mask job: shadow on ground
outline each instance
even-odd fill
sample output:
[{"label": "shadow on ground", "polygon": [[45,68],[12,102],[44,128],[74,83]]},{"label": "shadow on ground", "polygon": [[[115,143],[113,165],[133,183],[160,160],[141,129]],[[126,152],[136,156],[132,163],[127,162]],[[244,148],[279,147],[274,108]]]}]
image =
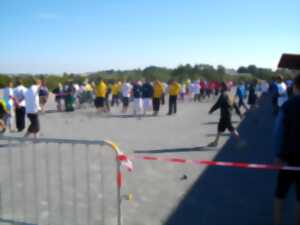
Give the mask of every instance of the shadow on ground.
[{"label": "shadow on ground", "polygon": [[165,149],[153,150],[137,150],[133,152],[136,154],[155,154],[170,153],[187,152],[191,152],[208,151],[215,151],[215,149],[207,147],[208,146],[198,146],[200,147],[184,148]]},{"label": "shadow on ground", "polygon": [[[270,171],[261,171],[246,169],[240,169],[216,167],[208,167],[193,185],[179,204],[174,210],[165,223],[165,225],[181,225],[185,224],[192,225],[230,225],[234,224],[247,225],[267,225],[272,224],[272,211],[273,195],[276,179],[276,172]],[[247,116],[241,123],[238,129],[242,137],[246,143],[242,148],[231,138],[223,147],[215,158],[215,161],[252,162],[259,163],[272,163],[274,155],[271,148],[272,144],[272,138],[271,134],[274,119],[271,114],[271,108],[270,99],[267,95],[260,99],[260,105],[255,111],[249,112]],[[287,219],[288,224],[293,224],[293,208],[289,204]],[[289,196],[291,202],[293,196]]]},{"label": "shadow on ground", "polygon": [[6,219],[0,218],[0,224],[4,223],[5,224],[21,225],[37,225],[37,224],[22,222],[12,220],[8,220]]},{"label": "shadow on ground", "polygon": [[[218,121],[211,121],[209,122],[203,123],[203,125],[218,125]],[[237,124],[240,122],[238,121],[232,121],[233,124]]]}]

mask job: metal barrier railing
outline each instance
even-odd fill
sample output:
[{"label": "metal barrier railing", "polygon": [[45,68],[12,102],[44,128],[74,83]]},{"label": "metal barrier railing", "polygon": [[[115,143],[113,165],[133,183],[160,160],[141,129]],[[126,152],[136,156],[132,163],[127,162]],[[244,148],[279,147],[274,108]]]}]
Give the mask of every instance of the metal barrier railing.
[{"label": "metal barrier railing", "polygon": [[[4,136],[0,138],[0,222],[9,222],[13,224],[60,225],[96,225],[113,224],[122,225],[122,213],[121,209],[122,199],[121,192],[122,182],[121,163],[120,156],[124,155],[114,143],[107,141],[96,141],[61,139],[51,139],[45,138],[33,139]],[[102,151],[105,146],[114,150],[113,158],[109,151]],[[111,163],[114,160],[115,164]]]}]

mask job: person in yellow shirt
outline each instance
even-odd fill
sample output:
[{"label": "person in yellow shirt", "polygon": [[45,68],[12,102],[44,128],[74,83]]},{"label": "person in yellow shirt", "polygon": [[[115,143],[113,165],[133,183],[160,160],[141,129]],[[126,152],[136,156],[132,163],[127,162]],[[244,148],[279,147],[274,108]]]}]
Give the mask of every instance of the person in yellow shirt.
[{"label": "person in yellow shirt", "polygon": [[96,93],[95,106],[97,110],[97,112],[101,113],[104,112],[104,108],[105,100],[107,92],[107,86],[102,78],[101,80],[100,78],[100,82],[96,85]]},{"label": "person in yellow shirt", "polygon": [[9,113],[9,112],[6,105],[5,101],[2,99],[0,99],[0,130],[1,128],[0,133],[4,133],[6,129],[6,126],[4,120],[5,122],[5,119]]},{"label": "person in yellow shirt", "polygon": [[119,102],[120,88],[121,84],[120,86],[119,82],[115,81],[112,86],[112,97],[111,104],[112,108],[115,104],[118,106],[119,106]]},{"label": "person in yellow shirt", "polygon": [[181,86],[180,88],[180,84],[177,81],[173,80],[170,81],[169,90],[169,111],[167,115],[172,115],[173,113],[176,114],[177,112],[177,98],[180,92]]},{"label": "person in yellow shirt", "polygon": [[153,115],[156,116],[157,116],[160,109],[160,100],[162,95],[164,91],[163,83],[158,80],[157,79],[154,83],[153,87],[154,91],[153,96],[153,111],[154,111]]}]

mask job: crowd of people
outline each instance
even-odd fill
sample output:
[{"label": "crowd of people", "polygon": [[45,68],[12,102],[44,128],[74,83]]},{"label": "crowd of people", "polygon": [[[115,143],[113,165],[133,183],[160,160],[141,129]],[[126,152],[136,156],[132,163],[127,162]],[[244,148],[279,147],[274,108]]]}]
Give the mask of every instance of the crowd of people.
[{"label": "crowd of people", "polygon": [[[198,102],[202,100],[211,98],[211,96],[217,96],[220,92],[221,87],[220,83],[216,81],[210,82],[200,80],[192,82],[189,80],[180,83],[174,80],[170,80],[168,83],[157,80],[152,81],[146,80],[142,81],[138,80],[134,81],[122,80],[124,81],[115,81],[112,83],[107,82],[100,78],[97,82],[89,82],[87,81],[80,85],[75,84],[71,82],[64,85],[60,84],[54,89],[55,99],[57,103],[57,110],[60,111],[72,111],[80,107],[86,103],[90,104],[94,103],[98,113],[109,113],[111,108],[112,107],[122,105],[121,113],[127,113],[130,105],[132,106],[133,115],[139,116],[146,115],[149,111],[155,116],[159,115],[160,106],[165,104],[166,100],[165,101],[166,96],[169,96],[169,110],[168,115],[176,114],[177,110],[177,101],[185,101],[187,96],[191,101]],[[67,95],[71,98],[68,100]]]},{"label": "crowd of people", "polygon": [[25,137],[32,135],[36,139],[40,129],[39,116],[39,112],[44,110],[45,105],[49,94],[46,85],[40,79],[36,79],[31,86],[27,88],[23,85],[21,80],[17,80],[15,89],[13,82],[9,80],[8,86],[3,89],[3,97],[0,102],[0,119],[1,133],[5,132],[6,128],[8,128],[10,132],[22,132],[25,128],[26,114],[30,122],[30,124],[25,135]]},{"label": "crowd of people", "polygon": [[[86,81],[81,84],[77,84],[70,80],[63,84],[60,83],[50,92],[44,79],[36,79],[33,84],[28,88],[23,85],[21,80],[17,80],[14,84],[11,80],[3,90],[3,97],[0,103],[0,126],[3,133],[7,128],[11,132],[22,132],[25,128],[26,114],[31,123],[28,129],[26,136],[30,134],[36,136],[40,128],[38,114],[46,111],[46,106],[50,95],[53,94],[58,112],[71,112],[79,108],[87,106],[94,106],[98,114],[110,113],[112,107],[117,107],[122,104],[120,111],[123,113],[129,113],[129,107],[131,107],[131,111],[134,116],[141,117],[150,113],[154,116],[159,115],[161,106],[166,104],[166,98],[168,95],[168,111],[167,115],[172,115],[177,113],[177,105],[178,101],[186,101],[198,103],[208,99],[212,100],[223,93],[232,93],[232,88],[236,86],[236,95],[239,99],[237,105],[238,109],[242,106],[248,111],[248,107],[244,100],[248,95],[248,104],[253,107],[255,104],[257,92],[267,91],[266,82],[255,83],[257,82],[235,84],[231,81],[225,82],[198,80],[193,81],[189,80],[180,83],[175,80],[171,80],[168,82],[143,80],[129,81],[127,80],[108,82],[101,78],[92,82]],[[219,103],[224,100],[219,99],[217,104],[211,112],[221,107],[221,113],[223,104]],[[224,120],[222,127],[218,131],[223,133],[224,127]],[[213,145],[217,145],[217,138]],[[227,127],[232,132],[231,126]]]}]

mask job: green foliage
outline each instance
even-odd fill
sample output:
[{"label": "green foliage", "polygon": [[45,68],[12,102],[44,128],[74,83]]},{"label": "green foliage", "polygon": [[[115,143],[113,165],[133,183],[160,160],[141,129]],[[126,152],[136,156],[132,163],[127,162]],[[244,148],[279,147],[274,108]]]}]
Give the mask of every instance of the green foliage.
[{"label": "green foliage", "polygon": [[[285,70],[277,71],[272,71],[271,69],[259,68],[254,65],[250,65],[247,67],[240,67],[237,72],[242,75],[232,75],[226,74],[226,69],[223,65],[218,65],[217,68],[207,64],[197,64],[193,66],[189,64],[181,65],[174,69],[170,69],[162,67],[150,66],[144,69],[126,70],[122,71],[118,70],[114,70],[100,71],[86,75],[87,74],[72,74],[64,73],[61,75],[44,74],[42,76],[45,80],[49,89],[52,90],[60,83],[64,84],[65,82],[70,81],[81,84],[86,80],[92,81],[96,81],[102,78],[111,83],[115,80],[122,80],[126,79],[131,80],[140,80],[147,79],[152,81],[156,79],[167,81],[171,79],[175,79],[181,82],[188,79],[195,80],[202,79],[224,81],[228,80],[241,81],[246,81],[254,78],[258,79],[269,80],[279,72],[287,78],[293,78],[290,72]],[[19,74],[18,76],[14,76],[6,74],[0,74],[0,88],[5,87],[8,83],[9,80],[13,79],[14,81],[18,78],[22,79],[25,86],[30,86],[32,83],[35,76],[30,74]]]},{"label": "green foliage", "polygon": [[272,71],[271,69],[261,68],[259,68],[254,65],[250,65],[247,67],[243,67],[245,66],[240,67],[237,71],[238,73],[242,73],[251,74],[254,78],[259,79],[266,80],[270,80],[276,75],[276,71]]},{"label": "green foliage", "polygon": [[0,74],[0,88],[4,88],[8,83],[11,78],[8,76],[4,74]]}]

